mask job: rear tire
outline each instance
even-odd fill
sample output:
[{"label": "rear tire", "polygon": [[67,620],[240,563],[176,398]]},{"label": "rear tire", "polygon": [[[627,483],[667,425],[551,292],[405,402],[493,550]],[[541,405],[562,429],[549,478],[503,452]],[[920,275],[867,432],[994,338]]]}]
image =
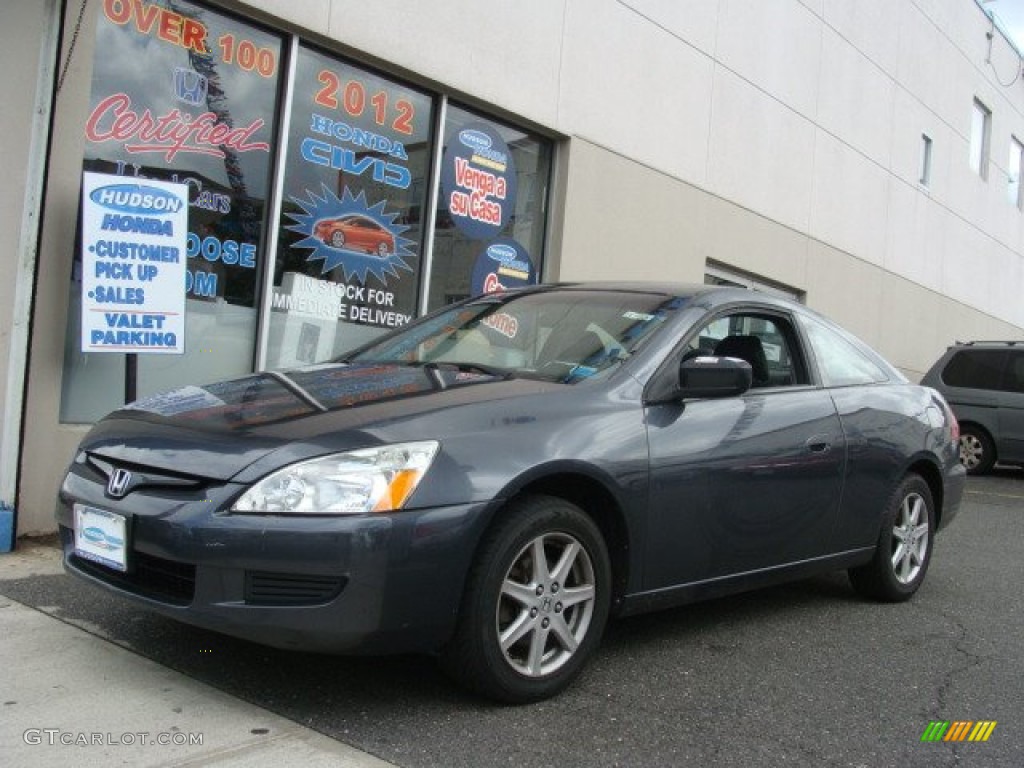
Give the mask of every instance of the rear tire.
[{"label": "rear tire", "polygon": [[892,496],[883,516],[881,531],[873,558],[869,563],[849,570],[849,578],[856,591],[867,597],[886,602],[900,602],[910,599],[923,582],[930,560],[934,540],[935,517],[931,491],[924,479],[915,474],[909,474],[902,481]]},{"label": "rear tire", "polygon": [[533,495],[512,501],[485,539],[470,573],[454,637],[440,655],[442,667],[461,684],[480,694],[505,703],[518,704],[541,700],[559,693],[573,681],[597,647],[610,610],[611,570],[606,545],[598,527],[581,509],[563,499]]},{"label": "rear tire", "polygon": [[990,472],[996,461],[996,453],[994,443],[990,436],[982,428],[972,425],[962,425],[960,440],[960,459],[969,475],[982,475]]}]

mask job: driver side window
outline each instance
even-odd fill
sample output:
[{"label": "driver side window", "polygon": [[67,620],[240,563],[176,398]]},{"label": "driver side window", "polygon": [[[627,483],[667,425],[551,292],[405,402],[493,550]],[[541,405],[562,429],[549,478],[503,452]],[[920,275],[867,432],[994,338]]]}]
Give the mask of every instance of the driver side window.
[{"label": "driver side window", "polygon": [[735,313],[716,318],[702,329],[689,343],[682,359],[705,355],[743,359],[752,366],[752,387],[759,388],[791,386],[808,384],[808,380],[800,357],[792,324],[784,318],[750,313]]}]

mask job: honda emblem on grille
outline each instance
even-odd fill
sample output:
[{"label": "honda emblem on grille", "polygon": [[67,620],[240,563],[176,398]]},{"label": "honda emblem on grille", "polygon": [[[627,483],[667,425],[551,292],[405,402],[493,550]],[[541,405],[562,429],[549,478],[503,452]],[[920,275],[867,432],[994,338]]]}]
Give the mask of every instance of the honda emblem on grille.
[{"label": "honda emblem on grille", "polygon": [[115,498],[120,498],[124,496],[128,490],[132,480],[132,473],[125,469],[118,468],[113,471],[109,478],[106,490],[108,495]]}]

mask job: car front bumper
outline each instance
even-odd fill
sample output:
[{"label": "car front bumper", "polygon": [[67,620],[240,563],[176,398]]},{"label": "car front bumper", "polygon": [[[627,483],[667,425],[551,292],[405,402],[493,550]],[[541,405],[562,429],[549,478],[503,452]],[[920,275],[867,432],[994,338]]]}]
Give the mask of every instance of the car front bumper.
[{"label": "car front bumper", "polygon": [[[384,514],[339,517],[242,515],[224,512],[243,487],[230,483],[204,486],[201,490],[137,491],[117,501],[106,497],[101,484],[72,470],[61,489],[57,510],[67,572],[177,620],[275,647],[333,653],[431,652],[444,643],[453,631],[465,578],[490,505],[481,503]],[[127,524],[125,572],[82,558],[74,548],[74,506],[76,502],[125,516]]]}]

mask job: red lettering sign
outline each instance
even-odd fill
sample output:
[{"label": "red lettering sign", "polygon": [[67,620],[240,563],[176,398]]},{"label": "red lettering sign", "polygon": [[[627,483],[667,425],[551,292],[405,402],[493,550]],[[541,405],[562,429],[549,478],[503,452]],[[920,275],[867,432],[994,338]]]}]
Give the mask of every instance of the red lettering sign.
[{"label": "red lettering sign", "polygon": [[133,20],[137,30],[142,34],[149,35],[155,34],[159,39],[201,53],[208,53],[206,42],[207,29],[204,25],[177,12],[163,8],[153,3],[144,3],[139,0],[104,0],[103,9],[107,18],[114,23],[124,26]]},{"label": "red lettering sign", "polygon": [[252,136],[264,126],[264,120],[256,119],[246,127],[236,128],[219,121],[214,113],[207,111],[196,116],[173,109],[165,115],[155,117],[148,108],[139,113],[133,111],[131,98],[126,93],[116,93],[102,100],[88,117],[85,130],[88,139],[96,143],[111,141],[123,142],[125,151],[132,153],[162,153],[169,163],[180,153],[204,154],[224,158],[228,149],[238,152],[257,151],[269,152],[269,142],[251,141]]}]

